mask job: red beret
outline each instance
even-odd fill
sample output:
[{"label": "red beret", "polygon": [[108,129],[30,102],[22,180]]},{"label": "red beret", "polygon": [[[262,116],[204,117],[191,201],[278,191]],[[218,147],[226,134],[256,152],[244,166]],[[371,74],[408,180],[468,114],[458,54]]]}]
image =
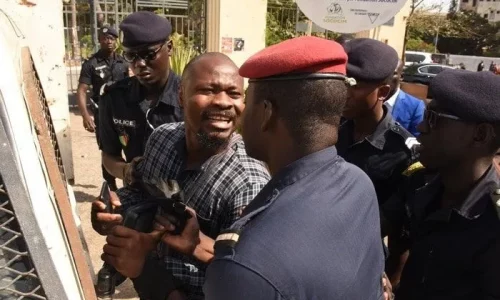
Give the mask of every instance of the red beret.
[{"label": "red beret", "polygon": [[[345,79],[347,59],[347,55],[344,49],[339,43],[321,38],[308,36],[298,37],[299,38],[290,39],[264,49],[250,57],[240,68],[239,73],[241,76],[251,79],[262,79],[301,74],[332,74],[331,78]],[[331,76],[323,76],[327,79]],[[298,79],[295,75],[293,79]]]}]

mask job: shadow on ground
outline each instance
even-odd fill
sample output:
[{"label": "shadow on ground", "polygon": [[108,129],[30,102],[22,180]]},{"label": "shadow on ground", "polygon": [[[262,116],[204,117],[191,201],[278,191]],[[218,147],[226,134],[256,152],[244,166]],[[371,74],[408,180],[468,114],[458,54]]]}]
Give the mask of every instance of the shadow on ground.
[{"label": "shadow on ground", "polygon": [[92,202],[99,196],[97,195],[92,195],[85,192],[79,191],[74,191],[74,193],[76,201],[81,203],[84,202]]}]

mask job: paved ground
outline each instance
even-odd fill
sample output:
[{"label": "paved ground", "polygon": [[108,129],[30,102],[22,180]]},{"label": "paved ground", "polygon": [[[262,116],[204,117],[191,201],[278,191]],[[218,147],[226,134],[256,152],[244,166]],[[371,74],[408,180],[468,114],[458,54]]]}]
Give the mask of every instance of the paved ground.
[{"label": "paved ground", "polygon": [[[72,146],[75,175],[75,185],[73,186],[77,203],[77,207],[80,217],[85,237],[90,253],[95,273],[97,273],[102,265],[100,257],[105,240],[105,238],[94,232],[90,223],[90,213],[91,203],[99,193],[102,182],[102,178],[100,166],[100,153],[97,146],[94,134],[88,132],[83,129],[81,117],[74,112],[71,112],[71,121]],[[138,299],[130,281],[128,281],[118,288],[114,299]]]}]

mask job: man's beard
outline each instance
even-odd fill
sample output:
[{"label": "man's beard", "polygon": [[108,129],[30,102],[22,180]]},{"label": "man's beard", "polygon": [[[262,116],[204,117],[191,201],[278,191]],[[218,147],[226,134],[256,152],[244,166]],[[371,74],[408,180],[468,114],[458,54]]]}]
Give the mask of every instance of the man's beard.
[{"label": "man's beard", "polygon": [[229,142],[230,137],[226,138],[224,138],[216,136],[209,136],[206,132],[202,131],[199,131],[196,136],[197,136],[198,141],[203,148],[211,150],[215,150],[220,149],[226,146]]},{"label": "man's beard", "polygon": [[[227,146],[232,135],[232,134],[227,137],[223,137],[216,135],[211,137],[206,131],[200,130],[196,135],[199,143],[203,147],[210,150],[216,150],[221,148]],[[212,110],[207,110],[202,113],[202,120],[208,120],[212,116],[221,116],[230,119],[234,124],[238,123],[236,114],[232,111],[222,111],[215,109],[210,109]]]}]

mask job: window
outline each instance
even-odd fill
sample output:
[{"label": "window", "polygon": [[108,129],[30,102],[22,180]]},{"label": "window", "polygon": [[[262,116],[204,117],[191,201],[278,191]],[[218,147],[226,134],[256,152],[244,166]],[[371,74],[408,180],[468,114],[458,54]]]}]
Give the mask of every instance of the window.
[{"label": "window", "polygon": [[484,18],[488,18],[488,14],[484,14],[483,16]]},{"label": "window", "polygon": [[429,67],[427,66],[422,66],[424,67],[420,67],[418,70],[419,73],[429,73],[428,71]]},{"label": "window", "polygon": [[407,53],[406,55],[405,53],[406,61],[408,62],[415,63],[419,63],[425,60],[425,56],[423,55]]},{"label": "window", "polygon": [[444,70],[443,69],[441,66],[429,66],[428,69],[428,73],[435,74],[437,74]]}]

